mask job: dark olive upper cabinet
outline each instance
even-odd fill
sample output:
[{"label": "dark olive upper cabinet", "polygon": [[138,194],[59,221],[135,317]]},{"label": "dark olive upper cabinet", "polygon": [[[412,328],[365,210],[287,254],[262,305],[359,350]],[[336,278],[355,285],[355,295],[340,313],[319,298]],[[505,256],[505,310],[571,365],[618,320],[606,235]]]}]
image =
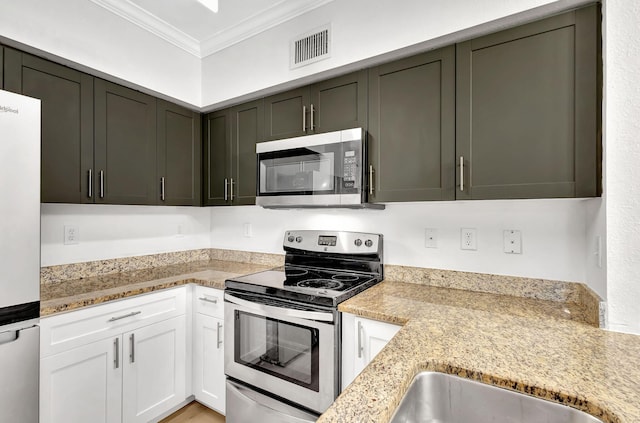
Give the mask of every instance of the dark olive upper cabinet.
[{"label": "dark olive upper cabinet", "polygon": [[198,206],[201,201],[201,121],[200,114],[163,100],[157,100],[157,164],[158,192],[157,196],[159,203],[167,205]]},{"label": "dark olive upper cabinet", "polygon": [[455,52],[452,46],[372,68],[369,73],[369,119],[368,140],[370,173],[369,202],[379,202],[438,200],[454,200],[455,92]]},{"label": "dark olive upper cabinet", "polygon": [[599,8],[592,6],[462,43],[457,46],[457,92],[456,111],[457,129],[456,158],[457,162],[456,199],[467,199],[581,197],[596,196],[600,193],[599,111]]},{"label": "dark olive upper cabinet", "polygon": [[51,203],[82,203],[93,202],[93,193],[89,185],[89,175],[93,167],[93,77],[63,66],[11,49],[5,48],[5,89],[41,100],[41,201]]},{"label": "dark olive upper cabinet", "polygon": [[304,87],[271,96],[265,99],[265,139],[269,140],[285,138],[357,127],[367,127],[367,72],[363,70]]},{"label": "dark olive upper cabinet", "polygon": [[205,185],[204,189],[206,205],[248,205],[255,204],[256,186],[256,143],[262,140],[264,132],[264,121],[263,100],[259,100],[212,113],[205,117]]},{"label": "dark olive upper cabinet", "polygon": [[0,89],[4,89],[4,47],[0,46]]},{"label": "dark olive upper cabinet", "polygon": [[156,177],[156,99],[145,94],[95,78],[95,171],[94,184],[97,203],[142,205],[158,203],[159,181]]}]

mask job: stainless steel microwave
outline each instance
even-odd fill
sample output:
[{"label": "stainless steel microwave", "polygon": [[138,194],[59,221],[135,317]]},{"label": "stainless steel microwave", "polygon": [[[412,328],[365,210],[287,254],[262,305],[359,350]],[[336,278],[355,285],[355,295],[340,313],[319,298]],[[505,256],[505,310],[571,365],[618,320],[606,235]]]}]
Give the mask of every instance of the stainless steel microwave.
[{"label": "stainless steel microwave", "polygon": [[367,204],[366,149],[363,128],[345,130],[260,143],[256,144],[257,160],[257,191],[256,204],[269,208],[324,207],[349,207],[353,208],[370,207],[380,208],[384,206]]}]

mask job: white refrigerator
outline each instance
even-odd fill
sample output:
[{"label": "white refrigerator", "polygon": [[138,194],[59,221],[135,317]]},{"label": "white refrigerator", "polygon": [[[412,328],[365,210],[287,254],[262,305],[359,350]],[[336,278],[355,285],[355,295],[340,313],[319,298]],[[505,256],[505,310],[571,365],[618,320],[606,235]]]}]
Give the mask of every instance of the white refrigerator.
[{"label": "white refrigerator", "polygon": [[0,422],[38,423],[39,348],[40,272],[40,100],[0,90]]}]

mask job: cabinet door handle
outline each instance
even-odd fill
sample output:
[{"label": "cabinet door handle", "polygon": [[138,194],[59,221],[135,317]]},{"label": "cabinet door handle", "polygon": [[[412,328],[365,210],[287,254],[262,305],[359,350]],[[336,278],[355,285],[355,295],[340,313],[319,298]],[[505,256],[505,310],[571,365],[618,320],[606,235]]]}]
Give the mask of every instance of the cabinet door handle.
[{"label": "cabinet door handle", "polygon": [[217,322],[217,349],[220,349],[222,342],[220,334],[221,334],[221,330],[223,326],[220,322]]},{"label": "cabinet door handle", "polygon": [[129,338],[130,340],[130,362],[133,363],[135,362],[135,341],[134,334],[131,334]]},{"label": "cabinet door handle", "polygon": [[302,132],[306,132],[306,106],[303,106],[302,111]]},{"label": "cabinet door handle", "polygon": [[462,156],[461,155],[459,160],[460,162],[460,191],[463,192],[464,190],[464,157]]},{"label": "cabinet door handle", "polygon": [[112,322],[130,317],[140,314],[141,314],[141,311],[135,311],[121,316],[113,317],[108,320],[108,322]]},{"label": "cabinet door handle", "polygon": [[310,119],[310,129],[313,133],[314,129],[314,106],[312,103],[310,106],[311,121]]},{"label": "cabinet door handle", "polygon": [[161,201],[165,201],[165,177],[161,177]]},{"label": "cabinet door handle", "polygon": [[369,165],[369,194],[371,197],[374,193],[374,170],[373,165]]},{"label": "cabinet door handle", "polygon": [[357,327],[357,342],[358,354],[358,358],[362,358],[363,349],[362,334],[363,326],[362,328],[362,323],[358,320]]},{"label": "cabinet door handle", "polygon": [[88,171],[88,198],[92,198],[93,194],[92,183],[93,177],[92,173],[92,169],[90,168]]},{"label": "cabinet door handle", "polygon": [[200,300],[207,302],[214,303],[212,304],[216,304],[218,303],[218,299],[216,298],[209,298],[202,296],[204,297],[199,297],[199,301]]},{"label": "cabinet door handle", "polygon": [[114,341],[114,367],[115,369],[119,368],[120,362],[119,364],[120,359],[119,354],[119,338],[115,338]]},{"label": "cabinet door handle", "polygon": [[227,201],[228,199],[228,180],[226,177],[224,180],[224,201]]},{"label": "cabinet door handle", "polygon": [[230,180],[230,200],[233,201],[234,197],[234,180],[232,177]]},{"label": "cabinet door handle", "polygon": [[99,196],[100,198],[104,198],[104,172],[102,169],[99,173],[100,185]]}]

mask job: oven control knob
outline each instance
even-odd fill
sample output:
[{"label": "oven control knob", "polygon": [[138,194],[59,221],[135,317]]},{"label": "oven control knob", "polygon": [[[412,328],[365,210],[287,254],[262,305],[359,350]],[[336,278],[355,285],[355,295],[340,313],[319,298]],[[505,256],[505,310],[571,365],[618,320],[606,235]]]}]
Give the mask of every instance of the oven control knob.
[{"label": "oven control knob", "polygon": [[362,240],[360,239],[356,239],[354,242],[354,244],[358,247],[360,247],[362,244]]},{"label": "oven control knob", "polygon": [[372,240],[369,239],[365,241],[365,246],[367,247],[371,247],[373,244]]},{"label": "oven control knob", "polygon": [[301,236],[297,236],[295,239],[296,242],[298,243],[302,242],[302,238],[303,239]]},{"label": "oven control knob", "polygon": [[295,236],[289,235],[287,239],[287,241],[291,243],[294,242],[295,238],[293,237]]}]

